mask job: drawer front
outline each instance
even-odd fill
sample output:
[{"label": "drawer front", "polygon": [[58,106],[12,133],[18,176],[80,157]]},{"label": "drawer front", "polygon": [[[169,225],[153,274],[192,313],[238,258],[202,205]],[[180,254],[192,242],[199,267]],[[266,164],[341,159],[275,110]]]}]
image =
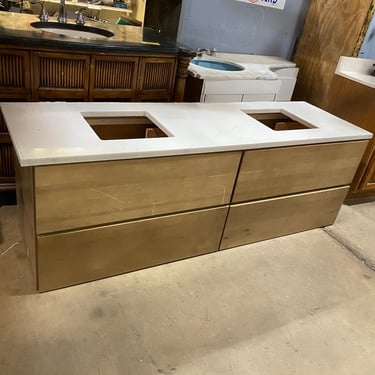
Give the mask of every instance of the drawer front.
[{"label": "drawer front", "polygon": [[224,95],[216,94],[208,94],[204,96],[204,102],[211,103],[218,103],[237,102],[241,102],[243,97],[243,95],[241,94],[237,95],[231,94],[222,94]]},{"label": "drawer front", "polygon": [[206,94],[248,94],[263,94],[276,93],[279,91],[281,83],[279,80],[226,80],[222,81],[210,80],[206,80],[204,83],[204,90]]},{"label": "drawer front", "polygon": [[368,141],[357,141],[355,142],[347,142],[289,147],[246,151],[244,154],[232,202],[241,202],[275,196],[350,184],[352,180]]},{"label": "drawer front", "polygon": [[39,167],[35,168],[35,196],[37,233],[46,233],[106,224],[134,219],[229,204],[241,154],[240,152],[224,153],[116,161]]},{"label": "drawer front", "polygon": [[37,240],[38,252],[38,287],[40,291],[45,291],[89,281],[190,257],[218,250],[221,236],[228,209],[227,205],[222,207],[166,216],[95,228],[52,235],[38,236]]},{"label": "drawer front", "polygon": [[276,237],[324,226],[332,224],[350,187],[342,187],[282,197],[263,200],[231,206],[220,249],[224,249]]}]

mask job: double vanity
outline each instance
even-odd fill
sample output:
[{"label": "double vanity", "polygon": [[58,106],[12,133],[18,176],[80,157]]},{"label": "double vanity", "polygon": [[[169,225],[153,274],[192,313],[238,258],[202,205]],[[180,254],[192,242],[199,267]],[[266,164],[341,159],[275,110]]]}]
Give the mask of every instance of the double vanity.
[{"label": "double vanity", "polygon": [[9,130],[17,158],[17,193],[25,242],[35,275],[36,288],[40,291],[47,291],[254,242],[332,224],[340,208],[371,134],[305,102],[205,103],[65,103],[40,102],[36,103],[1,103],[1,110],[4,122]]}]

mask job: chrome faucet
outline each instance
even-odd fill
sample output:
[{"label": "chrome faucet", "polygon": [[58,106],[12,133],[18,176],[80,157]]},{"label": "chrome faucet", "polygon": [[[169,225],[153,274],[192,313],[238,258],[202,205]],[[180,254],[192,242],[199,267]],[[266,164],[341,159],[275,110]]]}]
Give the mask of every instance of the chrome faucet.
[{"label": "chrome faucet", "polygon": [[197,56],[202,56],[204,52],[208,55],[211,56],[216,56],[216,54],[217,50],[214,48],[209,48],[211,49],[205,48],[198,48],[197,52]]},{"label": "chrome faucet", "polygon": [[45,4],[43,2],[39,2],[39,3],[41,7],[41,12],[39,16],[40,21],[43,22],[48,22],[48,14],[46,10]]},{"label": "chrome faucet", "polygon": [[86,10],[85,8],[81,8],[81,10],[80,8],[77,14],[76,23],[76,24],[80,25],[84,25],[85,22],[84,17],[84,13]]},{"label": "chrome faucet", "polygon": [[57,18],[57,21],[60,23],[67,23],[67,19],[65,7],[65,0],[60,0],[60,5],[59,14]]},{"label": "chrome faucet", "polygon": [[41,6],[41,10],[40,13],[39,18],[41,22],[48,22],[48,13],[45,6],[44,2],[37,0],[32,0],[31,3],[32,4],[39,4]]}]

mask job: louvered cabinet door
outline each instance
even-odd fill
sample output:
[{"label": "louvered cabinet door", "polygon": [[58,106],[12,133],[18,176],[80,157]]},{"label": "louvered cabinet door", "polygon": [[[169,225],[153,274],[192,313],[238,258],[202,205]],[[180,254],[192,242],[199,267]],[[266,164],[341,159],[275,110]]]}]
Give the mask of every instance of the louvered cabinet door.
[{"label": "louvered cabinet door", "polygon": [[62,53],[34,52],[33,55],[33,100],[36,101],[46,99],[88,100],[89,77],[90,57],[89,55]]},{"label": "louvered cabinet door", "polygon": [[21,51],[1,48],[0,59],[0,99],[11,100],[17,99],[22,100],[30,100],[31,91],[30,62],[30,53],[27,51]]},{"label": "louvered cabinet door", "polygon": [[134,97],[136,93],[136,89],[139,58],[135,56],[92,56],[91,64],[90,85],[90,100],[107,99],[129,99]]},{"label": "louvered cabinet door", "polygon": [[137,95],[137,99],[144,100],[150,99],[155,100],[171,100],[173,96],[174,83],[176,72],[176,57],[160,57],[154,58],[142,57],[140,61],[140,68]]},{"label": "louvered cabinet door", "polygon": [[11,189],[15,187],[14,166],[13,150],[9,134],[8,135],[7,130],[1,111],[0,114],[0,191],[6,189]]}]

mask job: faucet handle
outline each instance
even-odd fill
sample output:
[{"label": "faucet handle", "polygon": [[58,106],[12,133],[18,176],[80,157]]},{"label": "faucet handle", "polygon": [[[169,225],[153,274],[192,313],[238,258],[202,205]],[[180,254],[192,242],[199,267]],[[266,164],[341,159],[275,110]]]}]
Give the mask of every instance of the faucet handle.
[{"label": "faucet handle", "polygon": [[85,8],[82,8],[78,10],[76,21],[76,24],[80,25],[84,25],[85,22],[83,13],[85,10]]},{"label": "faucet handle", "polygon": [[43,22],[48,22],[48,14],[46,10],[45,4],[43,2],[39,2],[39,3],[41,7],[41,11],[39,17],[40,21]]}]

